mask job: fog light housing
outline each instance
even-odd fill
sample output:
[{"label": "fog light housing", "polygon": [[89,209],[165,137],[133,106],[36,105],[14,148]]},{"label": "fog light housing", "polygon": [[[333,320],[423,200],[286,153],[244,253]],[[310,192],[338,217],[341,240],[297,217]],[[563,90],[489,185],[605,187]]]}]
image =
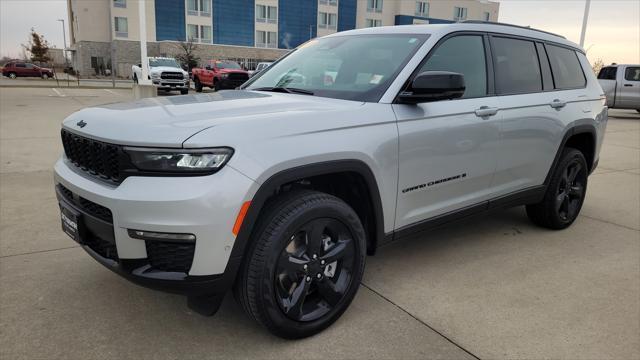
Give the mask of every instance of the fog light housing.
[{"label": "fog light housing", "polygon": [[160,241],[173,242],[194,243],[196,240],[196,236],[192,234],[182,233],[172,233],[156,232],[140,230],[128,229],[128,233],[129,237],[142,240]]}]

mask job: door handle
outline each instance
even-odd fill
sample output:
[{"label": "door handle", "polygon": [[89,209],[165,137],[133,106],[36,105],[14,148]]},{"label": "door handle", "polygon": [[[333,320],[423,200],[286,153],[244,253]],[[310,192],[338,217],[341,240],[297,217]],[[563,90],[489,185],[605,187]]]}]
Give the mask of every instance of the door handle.
[{"label": "door handle", "polygon": [[634,85],[630,84],[624,84],[624,87],[631,87]]},{"label": "door handle", "polygon": [[499,109],[496,107],[481,106],[481,107],[475,110],[475,112],[476,116],[481,117],[486,117],[496,115]]},{"label": "door handle", "polygon": [[559,109],[557,108],[564,108],[562,107],[566,106],[566,102],[558,99],[554,99],[549,105],[553,108]]}]

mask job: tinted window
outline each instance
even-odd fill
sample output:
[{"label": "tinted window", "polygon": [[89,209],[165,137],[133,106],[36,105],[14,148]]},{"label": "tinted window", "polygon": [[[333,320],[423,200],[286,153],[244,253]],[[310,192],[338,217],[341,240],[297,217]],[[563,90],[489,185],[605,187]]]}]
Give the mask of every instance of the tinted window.
[{"label": "tinted window", "polygon": [[586,86],[586,80],[575,51],[566,48],[550,45],[546,45],[549,60],[553,74],[556,89],[564,89],[582,87]]},{"label": "tinted window", "polygon": [[632,81],[640,81],[640,67],[628,67],[625,72],[625,80]]},{"label": "tinted window", "polygon": [[554,90],[554,85],[553,81],[550,67],[547,54],[543,44],[541,43],[536,43],[536,49],[538,53],[540,66],[542,71],[543,85],[544,90]]},{"label": "tinted window", "polygon": [[493,49],[495,57],[496,85],[497,91],[502,94],[510,94],[538,92],[542,90],[542,82],[540,68],[534,42],[530,41],[507,38],[501,38],[497,37],[493,39]]},{"label": "tinted window", "polygon": [[34,65],[29,63],[26,63],[25,66],[26,68],[30,69],[34,67]]},{"label": "tinted window", "polygon": [[427,71],[449,71],[463,74],[465,82],[466,88],[463,98],[478,97],[483,96],[487,94],[487,83],[485,55],[483,40],[481,36],[469,35],[471,36],[457,36],[447,40],[437,47],[420,70],[419,73]]},{"label": "tinted window", "polygon": [[605,67],[600,70],[600,71],[598,75],[598,79],[615,80],[616,78],[617,71],[617,67]]},{"label": "tinted window", "polygon": [[16,63],[15,66],[18,67],[23,67],[24,69],[25,65],[24,63]]}]

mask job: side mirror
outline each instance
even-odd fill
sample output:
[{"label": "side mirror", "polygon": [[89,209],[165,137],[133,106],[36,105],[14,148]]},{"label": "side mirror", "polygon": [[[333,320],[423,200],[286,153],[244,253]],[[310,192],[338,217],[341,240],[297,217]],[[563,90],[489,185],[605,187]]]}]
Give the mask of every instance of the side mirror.
[{"label": "side mirror", "polygon": [[206,65],[205,68],[207,70],[213,70],[212,66],[210,65]]},{"label": "side mirror", "polygon": [[137,66],[140,68],[142,68],[142,64],[140,62]]},{"label": "side mirror", "polygon": [[428,71],[419,74],[413,81],[409,90],[399,94],[399,102],[407,104],[414,104],[442,100],[453,99],[462,97],[466,89],[463,75],[458,73],[442,71]]}]

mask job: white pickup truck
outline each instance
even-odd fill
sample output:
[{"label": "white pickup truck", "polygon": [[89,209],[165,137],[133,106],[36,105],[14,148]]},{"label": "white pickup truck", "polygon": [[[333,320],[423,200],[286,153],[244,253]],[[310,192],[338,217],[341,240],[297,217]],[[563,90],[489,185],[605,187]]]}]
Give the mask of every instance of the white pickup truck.
[{"label": "white pickup truck", "polygon": [[[188,93],[190,81],[188,72],[183,70],[174,58],[160,57],[149,57],[148,60],[149,65],[148,72],[148,77],[151,81],[153,85],[157,86],[161,90],[171,91],[174,90],[179,90],[181,94],[186,94]],[[142,77],[142,64],[132,65],[132,75],[134,83],[137,83]]]},{"label": "white pickup truck", "polygon": [[606,95],[607,101],[608,108],[625,109],[634,109],[640,113],[640,64],[633,65],[629,64],[611,64],[613,65],[603,67],[598,74],[598,80]]}]

